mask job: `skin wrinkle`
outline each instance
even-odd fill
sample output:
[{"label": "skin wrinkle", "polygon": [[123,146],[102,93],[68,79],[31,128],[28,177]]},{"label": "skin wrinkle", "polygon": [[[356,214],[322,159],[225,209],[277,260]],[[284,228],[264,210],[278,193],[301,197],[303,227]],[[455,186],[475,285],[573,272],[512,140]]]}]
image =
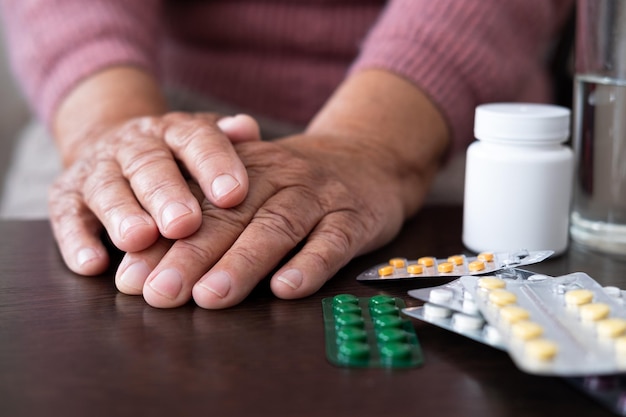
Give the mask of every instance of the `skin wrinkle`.
[{"label": "skin wrinkle", "polygon": [[290,221],[288,215],[281,213],[277,210],[271,209],[263,206],[252,219],[249,225],[254,225],[259,227],[265,231],[278,235],[287,236],[290,240],[292,245],[295,246],[305,238],[311,229],[311,228],[307,226],[306,220],[299,216],[295,221]]},{"label": "skin wrinkle", "polygon": [[[350,164],[352,158],[356,155],[363,158],[368,158],[367,154],[376,155],[376,160],[389,161],[393,160],[385,155],[389,150],[383,147],[375,146],[366,140],[358,141],[358,134],[354,141],[345,142],[344,137],[337,133],[338,137],[332,141],[335,144],[340,144],[342,149],[349,149],[343,154],[348,155],[345,159],[345,164]],[[320,201],[323,207],[323,211],[329,215],[334,212],[339,212],[340,208],[331,210],[328,208],[336,206],[337,201],[342,201],[342,195],[348,192],[345,183],[336,180],[335,185],[342,190],[332,190],[332,186],[328,182],[324,183],[324,192],[310,192],[315,201]],[[330,150],[320,146],[316,143],[312,143],[310,146],[315,149],[315,155],[305,154],[298,150],[291,149],[293,153],[297,155],[303,160],[307,158],[312,161],[315,157],[319,160],[326,160],[326,153],[336,154],[336,149]],[[359,218],[359,212],[367,211],[371,212],[368,218],[375,219],[380,219],[385,212],[382,208],[375,212],[368,208],[370,206],[361,200],[357,209],[349,209],[349,216]],[[381,232],[380,228],[375,226],[379,221],[373,220],[369,227],[363,223],[358,225],[352,230],[374,231],[372,230],[379,229],[374,235],[379,235]],[[392,164],[387,164],[387,168],[383,169],[383,173],[387,175],[390,172],[397,171]],[[363,174],[373,178],[385,178],[385,175],[378,175],[378,171],[376,174]],[[309,175],[315,179],[319,178],[318,172],[314,172]],[[357,174],[347,179],[342,177],[343,181],[349,180],[360,176],[361,174]],[[300,175],[302,168],[298,168],[295,172],[296,177]],[[394,230],[399,230],[401,224],[399,221]],[[351,195],[351,200],[354,205],[355,195]],[[306,167],[310,166],[308,163],[302,163]],[[395,232],[391,232],[387,235],[391,236]],[[332,138],[334,135],[324,135]],[[324,174],[327,180],[329,174]],[[354,125],[350,128],[356,130]],[[326,166],[326,168],[332,169],[332,167]],[[339,177],[339,171],[335,171]],[[367,190],[363,191],[367,196]],[[374,167],[365,169],[374,169]]]}]

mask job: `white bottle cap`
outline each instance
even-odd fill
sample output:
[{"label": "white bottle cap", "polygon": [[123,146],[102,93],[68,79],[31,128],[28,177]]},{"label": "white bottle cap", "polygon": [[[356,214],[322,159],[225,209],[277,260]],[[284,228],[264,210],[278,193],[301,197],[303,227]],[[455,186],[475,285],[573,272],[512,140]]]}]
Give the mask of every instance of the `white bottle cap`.
[{"label": "white bottle cap", "polygon": [[570,132],[570,109],[554,105],[525,103],[492,103],[477,106],[475,113],[474,134],[477,139],[493,142],[523,142],[531,144],[550,143],[560,143],[566,141]]}]

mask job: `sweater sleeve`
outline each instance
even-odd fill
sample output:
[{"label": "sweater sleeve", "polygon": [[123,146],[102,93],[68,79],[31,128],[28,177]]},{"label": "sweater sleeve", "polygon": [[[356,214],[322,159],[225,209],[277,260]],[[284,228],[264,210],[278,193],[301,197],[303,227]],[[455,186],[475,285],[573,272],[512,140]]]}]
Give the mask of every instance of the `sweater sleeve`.
[{"label": "sweater sleeve", "polygon": [[370,68],[386,69],[407,78],[429,95],[443,113],[452,132],[454,149],[462,149],[471,139],[474,109],[478,103],[500,101],[549,100],[546,70],[548,50],[573,6],[573,0],[391,0],[364,41],[359,56],[351,68],[352,72]]},{"label": "sweater sleeve", "polygon": [[5,29],[12,70],[20,83],[34,113],[48,126],[63,97],[85,78],[107,67],[120,64],[139,66],[158,76],[156,50],[159,33],[160,0],[129,1],[125,0],[34,0],[0,0],[1,12]]}]

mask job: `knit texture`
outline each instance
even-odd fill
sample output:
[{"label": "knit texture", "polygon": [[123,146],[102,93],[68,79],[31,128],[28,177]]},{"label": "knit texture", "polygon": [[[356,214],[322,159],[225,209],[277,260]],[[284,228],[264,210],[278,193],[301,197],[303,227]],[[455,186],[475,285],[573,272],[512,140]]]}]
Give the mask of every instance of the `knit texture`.
[{"label": "knit texture", "polygon": [[498,101],[550,101],[545,55],[574,0],[295,0],[261,0],[168,1],[90,0],[88,5],[82,0],[0,0],[13,68],[35,113],[48,125],[63,98],[86,77],[113,65],[136,65],[157,76],[164,85],[219,99],[254,113],[293,123],[306,124],[320,108],[347,74],[371,68],[385,69],[408,79],[428,94],[446,117],[458,148],[471,141],[473,113],[477,103]]}]

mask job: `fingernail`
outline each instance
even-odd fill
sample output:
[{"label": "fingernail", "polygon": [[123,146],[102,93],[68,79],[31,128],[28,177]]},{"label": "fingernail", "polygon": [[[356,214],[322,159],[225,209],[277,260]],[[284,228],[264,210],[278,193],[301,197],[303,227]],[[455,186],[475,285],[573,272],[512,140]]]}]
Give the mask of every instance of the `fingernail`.
[{"label": "fingernail", "polygon": [[182,289],[183,283],[181,275],[176,269],[165,269],[156,275],[149,283],[149,285],[153,290],[167,298],[174,300],[179,294]]},{"label": "fingernail", "polygon": [[120,281],[125,285],[129,287],[138,291],[142,291],[144,283],[150,273],[150,270],[147,265],[143,262],[139,261],[132,264],[125,269],[120,277]]},{"label": "fingernail", "polygon": [[167,228],[170,223],[177,220],[182,217],[191,213],[191,210],[185,205],[181,203],[175,202],[177,203],[172,203],[167,206],[163,211],[162,216],[162,221],[163,225]]},{"label": "fingernail", "polygon": [[234,124],[235,118],[236,117],[230,116],[220,118],[217,122],[218,127],[222,130],[227,130]]},{"label": "fingernail", "polygon": [[98,254],[97,253],[94,249],[90,248],[82,248],[77,254],[77,259],[79,266],[83,266],[89,262],[98,258]]},{"label": "fingernail", "polygon": [[216,199],[220,199],[224,196],[230,193],[235,189],[240,186],[239,182],[235,178],[230,175],[226,174],[222,174],[215,178],[212,184],[212,193]]},{"label": "fingernail", "polygon": [[301,285],[303,281],[303,275],[300,270],[296,269],[290,269],[281,273],[276,279],[281,282],[287,285],[293,289],[298,289]]},{"label": "fingernail", "polygon": [[133,215],[125,218],[120,224],[120,235],[123,240],[129,231],[133,228],[140,225],[147,225],[147,222],[140,216]]},{"label": "fingernail", "polygon": [[221,271],[211,274],[199,283],[200,286],[216,295],[221,298],[226,297],[231,287],[231,279],[228,273]]}]

